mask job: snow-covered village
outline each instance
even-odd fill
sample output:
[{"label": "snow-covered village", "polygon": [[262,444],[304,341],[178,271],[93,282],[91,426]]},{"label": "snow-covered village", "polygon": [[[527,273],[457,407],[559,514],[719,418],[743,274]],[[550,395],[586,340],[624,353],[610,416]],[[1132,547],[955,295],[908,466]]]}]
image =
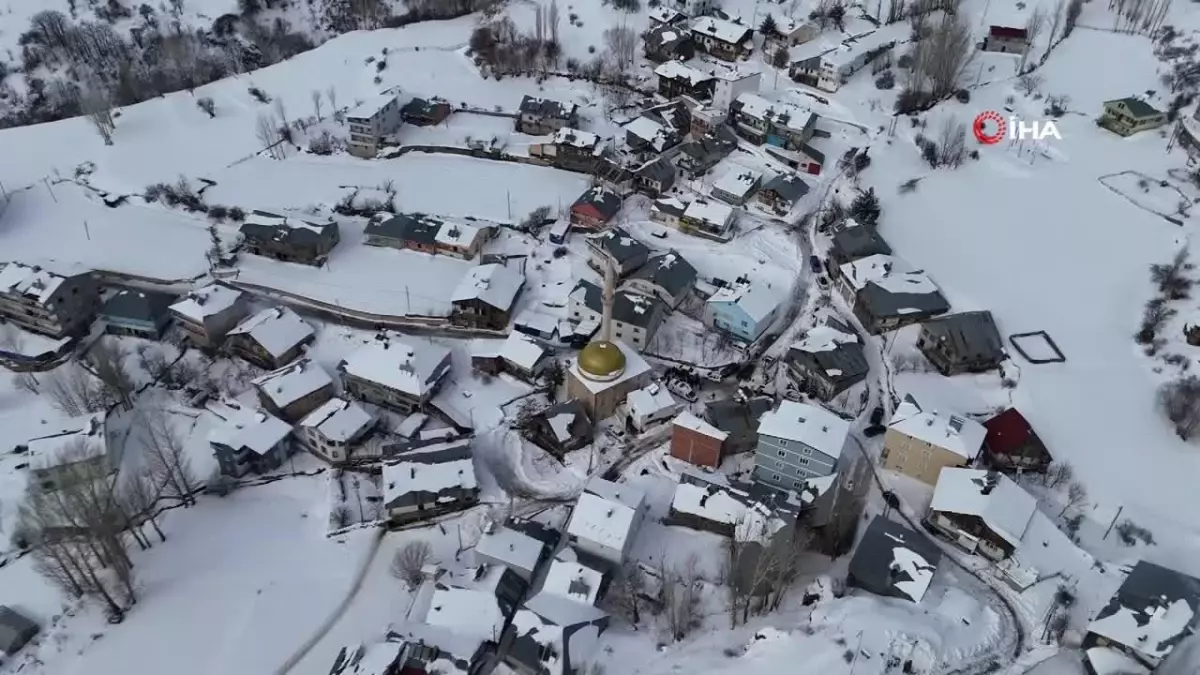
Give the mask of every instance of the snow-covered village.
[{"label": "snow-covered village", "polygon": [[0,0],[0,675],[745,675],[1198,675],[1200,667],[1200,277],[1191,210],[1200,200],[1200,4],[1175,0]]}]

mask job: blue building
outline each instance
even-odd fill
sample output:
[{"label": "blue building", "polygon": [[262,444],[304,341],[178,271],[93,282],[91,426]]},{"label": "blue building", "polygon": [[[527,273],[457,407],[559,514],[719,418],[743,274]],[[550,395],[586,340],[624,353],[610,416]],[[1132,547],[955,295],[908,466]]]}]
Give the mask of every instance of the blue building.
[{"label": "blue building", "polygon": [[778,314],[780,306],[780,291],[763,282],[754,283],[743,281],[736,285],[720,289],[708,299],[705,309],[705,323],[715,329],[725,333],[737,341],[751,343],[758,339],[774,322]]}]

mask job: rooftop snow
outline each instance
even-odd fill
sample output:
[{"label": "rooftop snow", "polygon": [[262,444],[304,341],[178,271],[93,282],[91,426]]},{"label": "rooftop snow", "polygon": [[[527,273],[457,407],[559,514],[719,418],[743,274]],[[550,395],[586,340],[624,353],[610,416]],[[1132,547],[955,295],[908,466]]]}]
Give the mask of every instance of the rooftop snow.
[{"label": "rooftop snow", "polygon": [[469,247],[481,236],[483,228],[461,222],[443,222],[437,231],[434,238],[436,242],[448,246]]},{"label": "rooftop snow", "polygon": [[570,362],[570,369],[576,380],[582,384],[592,393],[597,393],[606,391],[619,384],[649,372],[652,368],[639,353],[621,340],[615,340],[612,344],[621,351],[625,358],[625,369],[621,376],[613,380],[607,381],[595,381],[579,373],[577,357]]},{"label": "rooftop snow", "polygon": [[646,496],[644,491],[634,486],[621,483],[617,483],[595,476],[587,481],[583,492],[593,494],[613,503],[622,504],[631,509],[638,509],[644,504]]},{"label": "rooftop snow", "polygon": [[426,395],[449,369],[450,351],[442,346],[407,336],[393,336],[381,341],[376,341],[357,350],[341,364],[341,368],[351,375],[386,386],[391,389],[419,397]]},{"label": "rooftop snow", "polygon": [[1104,647],[1095,647],[1085,651],[1086,658],[1091,667],[1090,671],[1098,675],[1147,675],[1150,671],[1140,662],[1115,649]]},{"label": "rooftop snow", "polygon": [[728,438],[728,433],[720,430],[689,411],[686,410],[675,418],[673,424],[677,426],[691,430],[722,442]]},{"label": "rooftop snow", "polygon": [[440,452],[414,452],[393,463],[385,463],[382,472],[382,480],[384,487],[384,503],[390,505],[402,497],[418,493],[438,494],[443,491],[458,488],[469,490],[477,489],[478,485],[472,456],[469,452],[450,455],[458,458],[447,461],[435,461]]},{"label": "rooftop snow", "polygon": [[1130,648],[1147,663],[1154,664],[1168,655],[1178,643],[1189,635],[1196,619],[1196,612],[1200,605],[1200,580],[1172,569],[1142,560],[1136,564],[1107,605],[1097,613],[1096,617],[1088,627],[1088,632],[1107,638],[1111,642]]},{"label": "rooftop snow", "polygon": [[741,307],[746,314],[756,322],[760,322],[768,318],[778,307],[781,300],[778,296],[777,292],[764,282],[750,282],[721,288],[708,299],[708,303],[732,303]]},{"label": "rooftop snow", "polygon": [[910,273],[911,269],[903,260],[889,255],[875,254],[841,265],[839,269],[842,277],[856,290],[860,290],[871,282],[878,282],[892,275]]},{"label": "rooftop snow", "polygon": [[712,17],[700,17],[692,22],[692,31],[709,36],[726,43],[733,44],[740,44],[751,30],[747,26]]},{"label": "rooftop snow", "polygon": [[850,423],[823,407],[786,400],[782,400],[777,409],[767,412],[761,417],[758,430],[758,434],[799,442],[836,460],[840,455],[850,429]]},{"label": "rooftop snow", "polygon": [[594,605],[598,599],[603,580],[603,574],[598,571],[573,560],[568,560],[558,557],[553,560],[545,574],[539,593],[550,594],[587,605]]},{"label": "rooftop snow", "polygon": [[263,456],[287,437],[293,431],[287,423],[265,412],[237,403],[230,402],[211,404],[208,409],[224,420],[224,424],[217,425],[210,433],[208,440],[212,443],[220,444],[236,450],[245,448]]},{"label": "rooftop snow", "polygon": [[724,486],[714,485],[707,487],[681,482],[676,488],[671,507],[674,511],[693,515],[721,525],[733,527],[735,538],[740,541],[760,541],[782,528],[785,524],[782,520],[774,517],[765,506],[751,500],[748,495]]},{"label": "rooftop snow", "polygon": [[[930,507],[932,511],[978,516],[989,529],[1013,546],[1018,548],[1037,506],[1036,500],[1008,477],[998,473],[972,469],[950,467],[941,469]],[[987,487],[991,481],[995,481],[991,490]]]},{"label": "rooftop snow", "polygon": [[32,469],[43,469],[60,464],[98,456],[106,452],[106,439],[104,431],[105,413],[97,413],[68,419],[61,424],[57,433],[24,442]]},{"label": "rooftop snow", "polygon": [[973,420],[955,415],[923,410],[911,396],[906,396],[891,418],[888,427],[910,437],[921,440],[954,453],[968,460],[974,459],[977,455],[986,435],[986,428]]},{"label": "rooftop snow", "polygon": [[573,509],[567,530],[570,536],[584,539],[615,551],[625,551],[627,543],[633,533],[636,511],[623,504],[609,501],[599,496],[586,492],[580,495]]},{"label": "rooftop snow", "polygon": [[510,309],[525,281],[524,277],[520,272],[499,264],[487,264],[474,267],[464,277],[457,287],[451,299],[455,302],[478,300],[500,310],[506,311]]},{"label": "rooftop snow", "polygon": [[252,383],[277,406],[281,409],[302,398],[325,387],[332,387],[333,381],[325,370],[309,359],[305,358],[254,379]]},{"label": "rooftop snow", "polygon": [[[481,641],[496,641],[500,639],[505,619],[495,596],[485,591],[441,586],[434,591],[425,621],[429,625],[445,628]],[[460,658],[471,658],[474,654],[456,655]]]},{"label": "rooftop snow", "polygon": [[668,141],[672,134],[663,125],[647,116],[643,115],[635,119],[624,126],[625,131],[648,143],[657,151],[661,152],[666,149]]},{"label": "rooftop snow", "polygon": [[888,30],[875,30],[847,40],[837,48],[823,54],[822,58],[835,67],[839,67],[847,64],[862,56],[864,53],[880,49],[889,43],[895,43],[895,33]]},{"label": "rooftop snow", "polygon": [[696,200],[688,204],[684,212],[684,217],[708,223],[719,228],[725,227],[733,217],[734,211],[732,206],[713,200]]},{"label": "rooftop snow", "polygon": [[218,284],[213,284],[196,290],[190,293],[181,300],[170,307],[171,310],[189,320],[198,323],[203,323],[206,318],[224,312],[235,304],[243,296],[240,291]]},{"label": "rooftop snow", "polygon": [[300,426],[314,428],[331,441],[346,443],[374,423],[374,418],[357,404],[340,398],[333,398],[322,405],[308,415],[300,422]]},{"label": "rooftop snow", "polygon": [[532,371],[539,362],[546,356],[547,352],[544,347],[526,335],[514,331],[502,344],[498,353],[500,357],[526,370]]},{"label": "rooftop snow", "polygon": [[654,71],[655,75],[668,79],[685,81],[691,86],[695,86],[699,84],[714,79],[713,75],[697,69],[675,60],[671,60],[659,65]]},{"label": "rooftop snow", "polygon": [[648,386],[629,393],[627,397],[627,403],[630,413],[635,416],[646,417],[654,416],[666,410],[676,407],[678,404],[666,388],[658,383],[653,383]]},{"label": "rooftop snow", "polygon": [[815,327],[807,331],[801,340],[793,344],[792,349],[803,352],[812,353],[834,351],[842,344],[855,344],[859,341],[856,335],[846,333],[835,327],[826,324]]},{"label": "rooftop snow", "polygon": [[263,310],[249,317],[229,332],[229,336],[246,334],[261,346],[273,357],[278,358],[315,335],[313,328],[305,322],[294,312],[287,308],[278,307]]},{"label": "rooftop snow", "polygon": [[745,197],[752,191],[762,178],[762,173],[740,166],[734,166],[719,177],[713,184],[713,190],[719,191],[740,197]]},{"label": "rooftop snow", "polygon": [[477,556],[484,556],[490,559],[500,561],[504,564],[529,572],[537,568],[544,546],[541,542],[525,534],[503,526],[495,528],[492,532],[485,532],[479,539],[474,548]]},{"label": "rooftop snow", "polygon": [[397,101],[397,95],[393,93],[381,93],[367,97],[362,103],[355,106],[346,112],[346,118],[351,119],[369,119],[373,117],[381,111],[389,104]]},{"label": "rooftop snow", "polygon": [[25,296],[35,299],[40,305],[46,303],[66,278],[36,266],[29,266],[16,262],[9,262],[0,268],[0,293]]},{"label": "rooftop snow", "polygon": [[737,101],[739,105],[738,112],[755,119],[770,121],[781,126],[798,131],[802,131],[808,127],[814,118],[814,114],[811,110],[792,103],[767,100],[755,93],[746,93],[738,96]]},{"label": "rooftop snow", "polygon": [[600,143],[600,137],[596,134],[567,127],[565,127],[556,131],[552,138],[552,142],[559,145],[567,145],[578,148],[585,149],[592,149]]}]

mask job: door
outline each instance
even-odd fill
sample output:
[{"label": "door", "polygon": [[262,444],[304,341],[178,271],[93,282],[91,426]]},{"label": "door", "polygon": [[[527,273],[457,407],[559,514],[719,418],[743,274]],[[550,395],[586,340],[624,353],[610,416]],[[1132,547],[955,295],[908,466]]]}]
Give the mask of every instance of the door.
[{"label": "door", "polygon": [[810,162],[806,167],[807,173],[813,175],[819,175],[821,168],[821,166],[815,162]]},{"label": "door", "polygon": [[778,147],[786,147],[786,142],[784,138],[778,135],[768,134],[766,137],[766,143]]}]

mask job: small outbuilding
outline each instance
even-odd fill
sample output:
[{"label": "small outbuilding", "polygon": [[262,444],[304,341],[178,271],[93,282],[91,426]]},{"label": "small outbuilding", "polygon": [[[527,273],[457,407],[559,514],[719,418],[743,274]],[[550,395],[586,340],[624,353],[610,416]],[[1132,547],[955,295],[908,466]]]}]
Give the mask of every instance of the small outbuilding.
[{"label": "small outbuilding", "polygon": [[40,629],[38,624],[24,615],[7,606],[0,606],[0,649],[6,656],[10,657],[14,655],[39,633]]}]

